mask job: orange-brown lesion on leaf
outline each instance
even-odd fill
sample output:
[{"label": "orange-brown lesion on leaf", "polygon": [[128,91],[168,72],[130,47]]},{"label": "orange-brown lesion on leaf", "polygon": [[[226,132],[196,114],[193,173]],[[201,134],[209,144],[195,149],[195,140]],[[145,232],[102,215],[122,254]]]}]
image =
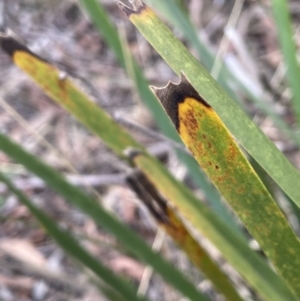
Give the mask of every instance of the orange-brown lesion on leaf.
[{"label": "orange-brown lesion on leaf", "polygon": [[166,207],[166,215],[167,215],[170,222],[169,223],[164,225],[165,230],[171,235],[178,244],[184,245],[192,239],[191,235],[190,235],[185,226],[178,216],[176,214],[174,210],[169,207]]},{"label": "orange-brown lesion on leaf", "polygon": [[181,119],[181,122],[183,122],[189,132],[196,133],[198,130],[198,124],[197,120],[194,115],[193,109],[191,109],[184,113],[184,118]]},{"label": "orange-brown lesion on leaf", "polygon": [[239,152],[240,152],[236,145],[232,144],[234,143],[229,143],[229,152],[230,160],[233,161],[237,158]]},{"label": "orange-brown lesion on leaf", "polygon": [[69,84],[66,79],[60,79],[58,75],[56,80],[57,82],[57,84],[61,90],[61,91],[65,91],[67,86],[67,84]]}]

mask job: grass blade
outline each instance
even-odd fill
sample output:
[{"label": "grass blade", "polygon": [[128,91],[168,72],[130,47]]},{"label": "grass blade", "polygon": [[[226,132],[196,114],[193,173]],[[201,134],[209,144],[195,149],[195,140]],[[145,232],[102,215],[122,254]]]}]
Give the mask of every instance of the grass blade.
[{"label": "grass blade", "polygon": [[108,285],[128,300],[143,301],[147,301],[146,297],[138,297],[136,294],[136,290],[125,281],[116,275],[109,269],[103,265],[83,248],[72,236],[65,231],[59,228],[54,221],[50,218],[41,210],[37,207],[0,172],[0,181],[4,182],[7,186],[31,212],[38,220],[41,224],[60,246],[65,251],[91,270],[102,280]]},{"label": "grass blade", "polygon": [[108,146],[118,155],[122,157],[123,150],[130,145],[143,149],[133,138],[110,117],[104,110],[100,110],[98,106],[93,102],[67,78],[61,77],[61,71],[50,64],[45,60],[32,53],[29,49],[10,36],[1,38],[2,48],[10,54],[16,65],[22,69],[37,82],[37,83],[50,97],[56,101],[79,120],[88,128],[103,139]]},{"label": "grass blade", "polygon": [[34,173],[42,179],[53,189],[87,214],[98,224],[102,226],[115,236],[130,252],[145,263],[153,267],[153,269],[185,296],[193,300],[198,301],[202,300],[207,301],[207,298],[200,293],[191,282],[176,269],[158,254],[153,252],[149,246],[138,236],[126,226],[118,221],[104,210],[95,200],[87,195],[76,187],[70,184],[57,172],[49,166],[46,165],[32,155],[23,150],[21,147],[11,141],[4,135],[0,133],[0,149],[16,161],[24,165],[30,171]]},{"label": "grass blade", "polygon": [[293,92],[292,103],[294,111],[299,127],[300,123],[300,69],[297,58],[297,52],[295,43],[293,38],[291,20],[289,15],[288,2],[285,0],[272,0],[273,13],[277,30],[282,52],[287,68],[287,78],[291,88]]}]

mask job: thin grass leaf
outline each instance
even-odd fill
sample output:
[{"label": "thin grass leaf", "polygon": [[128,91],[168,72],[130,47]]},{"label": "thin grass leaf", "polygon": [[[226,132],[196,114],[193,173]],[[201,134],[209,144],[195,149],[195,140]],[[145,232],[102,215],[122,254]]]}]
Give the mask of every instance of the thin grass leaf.
[{"label": "thin grass leaf", "polygon": [[9,140],[6,136],[0,133],[0,149],[13,159],[22,164],[30,171],[34,173],[42,179],[53,189],[92,218],[97,224],[102,226],[111,233],[134,255],[148,265],[152,266],[155,271],[161,275],[164,279],[185,296],[193,300],[198,301],[202,300],[207,301],[207,298],[203,296],[187,278],[174,267],[166,261],[158,254],[153,252],[149,246],[137,235],[125,225],[121,223],[109,214],[93,199],[76,187],[70,184],[56,171],[25,151],[18,145]]},{"label": "thin grass leaf", "polygon": [[133,300],[138,301],[147,301],[146,297],[140,297],[136,295],[136,290],[127,282],[117,276],[89,253],[67,232],[56,226],[56,222],[50,218],[41,210],[37,207],[0,172],[0,180],[7,185],[7,186],[29,210],[37,219],[46,230],[55,240],[61,248],[80,262],[92,271],[103,281],[110,287],[121,294],[125,299],[129,301]]},{"label": "thin grass leaf", "polygon": [[277,28],[281,48],[285,63],[287,67],[287,78],[293,94],[292,103],[295,115],[298,122],[298,128],[300,124],[300,69],[297,58],[297,52],[295,42],[293,38],[292,29],[291,19],[289,15],[288,2],[285,0],[272,0],[273,13],[275,21]]}]

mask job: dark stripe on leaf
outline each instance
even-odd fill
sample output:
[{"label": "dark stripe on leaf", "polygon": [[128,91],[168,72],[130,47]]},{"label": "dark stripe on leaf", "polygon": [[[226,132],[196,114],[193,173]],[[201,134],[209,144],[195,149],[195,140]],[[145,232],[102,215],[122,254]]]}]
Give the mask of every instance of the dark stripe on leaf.
[{"label": "dark stripe on leaf", "polygon": [[159,88],[151,86],[152,90],[160,101],[164,108],[167,113],[176,127],[177,131],[179,129],[178,106],[179,104],[184,102],[188,98],[192,98],[200,102],[206,107],[210,108],[210,106],[199,94],[190,83],[183,73],[181,73],[181,81],[177,84],[170,82],[163,88]]},{"label": "dark stripe on leaf", "polygon": [[40,60],[47,62],[47,61],[34,53],[26,46],[13,37],[9,35],[7,36],[1,36],[0,39],[1,48],[8,54],[13,58],[14,54],[18,51],[23,52],[25,52],[39,59]]}]

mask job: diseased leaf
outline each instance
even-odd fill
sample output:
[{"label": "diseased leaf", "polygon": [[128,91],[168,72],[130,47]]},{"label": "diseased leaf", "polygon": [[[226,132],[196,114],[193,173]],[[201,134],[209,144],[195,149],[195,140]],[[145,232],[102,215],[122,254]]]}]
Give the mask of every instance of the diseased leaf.
[{"label": "diseased leaf", "polygon": [[[120,139],[125,132],[122,132],[120,128],[111,129],[111,127],[114,123],[109,116],[105,114],[96,106],[86,98],[84,94],[79,91],[67,78],[60,78],[59,70],[42,58],[30,51],[29,49],[12,38],[2,39],[2,46],[6,52],[10,54],[15,63],[35,79],[42,88],[47,93],[71,112],[92,129],[96,123],[90,125],[89,122],[97,117],[102,124],[101,131],[99,134],[106,142],[111,140],[111,143],[107,143],[110,147],[120,155],[120,153],[125,146],[137,146],[138,144],[134,142],[134,143],[125,135],[126,140],[124,139]],[[216,274],[216,282],[224,285],[223,283],[230,286],[230,282],[224,283],[227,278],[224,274],[222,274],[218,267],[211,262],[208,257],[206,266],[213,267],[215,268],[208,272]],[[235,292],[233,286],[225,289],[230,292],[230,300],[241,300]],[[93,117],[87,110],[87,106],[93,106]],[[74,101],[74,92],[79,93],[78,102]],[[110,136],[105,134],[106,131],[112,130]],[[117,136],[119,142],[116,146],[114,142]],[[194,249],[197,249],[197,242],[194,240]],[[184,248],[185,252],[190,249]],[[223,275],[224,280],[219,275]],[[185,235],[188,235],[187,230]]]},{"label": "diseased leaf", "polygon": [[[293,140],[298,147],[300,147],[300,138],[296,131],[289,126],[276,111],[273,105],[269,104],[265,99],[262,92],[257,87],[253,89],[253,86],[243,80],[236,74],[223,63],[218,78],[218,82],[237,103],[242,106],[241,98],[239,99],[239,93],[235,93],[236,90],[232,88],[233,86],[247,95],[252,102],[273,121],[277,128],[281,130],[288,137]],[[147,0],[144,2],[150,3],[152,7],[156,9],[163,18],[175,28],[181,32],[187,40],[193,47],[197,53],[203,64],[208,70],[212,69],[215,60],[215,56],[198,33],[198,31],[192,24],[187,14],[182,11],[176,1],[172,0],[167,1],[155,0]],[[281,0],[276,2],[282,3]]]},{"label": "diseased leaf", "polygon": [[[2,46],[6,52],[10,54],[14,62],[26,72],[54,99],[65,107],[80,120],[91,128],[110,147],[119,155],[122,156],[122,150],[126,147],[139,145],[128,134],[123,131],[121,127],[114,122],[102,109],[92,103],[85,94],[81,93],[67,78],[60,76],[59,70],[42,58],[32,52],[25,46],[21,44],[13,38],[9,36],[2,39]],[[89,107],[93,104],[93,115],[81,108]],[[74,99],[74,92],[79,91],[78,99]],[[95,117],[99,117],[99,122],[95,123]],[[112,141],[117,137],[118,143]],[[65,91],[66,90],[70,92],[66,96]],[[104,131],[110,131],[109,135]],[[139,149],[144,149],[141,145]],[[232,292],[230,296],[234,296]],[[124,137],[121,136],[125,133]],[[190,290],[192,294],[194,293]]]},{"label": "diseased leaf", "polygon": [[98,107],[96,103],[92,102],[89,97],[74,85],[71,80],[66,77],[61,71],[44,59],[35,54],[26,47],[11,36],[1,37],[0,41],[3,49],[11,56],[15,64],[33,78],[38,85],[54,100],[64,107],[68,111],[72,114],[94,133],[101,137],[110,148],[118,155],[122,157],[123,150],[130,145],[140,149],[144,148],[139,144],[103,110]]},{"label": "diseased leaf", "polygon": [[170,83],[162,89],[152,88],[170,117],[182,139],[222,195],[252,235],[258,242],[279,273],[296,296],[300,296],[300,243],[298,239],[278,206],[271,196],[230,134],[221,120],[210,105],[197,93],[186,77],[182,74],[181,82],[177,84]]},{"label": "diseased leaf", "polygon": [[[140,165],[143,171],[155,185],[159,191],[165,195],[172,205],[177,205],[183,215],[193,221],[194,225],[216,244],[228,259],[255,288],[263,295],[274,300],[294,300],[288,290],[275,273],[248,247],[246,242],[236,233],[232,233],[231,229],[227,227],[207,208],[200,203],[187,188],[174,180],[163,166],[156,160],[144,154],[138,160],[130,161],[134,164]],[[35,81],[42,87],[49,88],[46,92],[57,101],[62,103],[66,108],[91,129],[110,147],[120,156],[122,156],[124,147],[133,146],[138,149],[144,149],[134,139],[122,130],[108,115],[90,101],[88,97],[77,88],[54,67],[46,61],[35,55],[24,46],[17,42],[12,51],[7,50],[13,57],[17,53],[20,60],[14,61],[22,67],[27,67]],[[89,203],[84,195],[67,185],[67,192],[61,187],[62,183],[58,175],[44,174],[45,169],[38,163],[18,149],[17,145],[12,145],[5,137],[0,135],[0,148],[8,153],[13,158],[19,161],[42,178],[46,177],[48,184],[65,196],[72,195],[70,199],[84,210],[91,209]],[[206,299],[174,269],[170,274],[170,268],[158,258],[150,256],[141,244],[137,250],[135,243],[137,242],[128,231],[125,236],[118,237],[125,245],[132,244],[133,252],[160,272],[166,280],[176,286],[178,290],[193,300]],[[100,209],[95,207],[88,213],[96,219],[101,215],[101,221],[106,218],[106,222],[109,221]],[[22,53],[31,58],[34,67],[41,70],[36,70],[22,60]],[[49,75],[51,85],[47,85]],[[111,228],[110,229],[117,237],[117,233]],[[148,263],[151,257],[155,262]],[[1,37],[2,42],[8,39]],[[158,171],[159,176],[154,178]],[[88,109],[84,108],[85,104]]]},{"label": "diseased leaf", "polygon": [[153,184],[141,173],[136,173],[127,177],[127,181],[138,196],[148,208],[158,223],[187,255],[189,258],[199,270],[203,272],[221,294],[225,296],[227,301],[242,301],[242,299],[236,291],[226,275],[215,262],[214,263],[206,250],[195,240],[189,232],[184,224],[175,212],[160,195]]},{"label": "diseased leaf", "polygon": [[283,282],[273,270],[271,270],[264,260],[251,250],[244,238],[232,232],[228,226],[219,219],[202,203],[196,198],[190,190],[188,190],[184,184],[176,180],[168,173],[164,167],[155,163],[155,159],[139,151],[133,150],[127,150],[127,154],[133,163],[147,178],[171,205],[173,207],[198,230],[216,246],[225,258],[257,291],[265,300],[275,301],[290,301],[294,299],[291,293]]},{"label": "diseased leaf", "polygon": [[119,4],[130,20],[140,31],[149,42],[177,74],[184,73],[200,96],[213,107],[228,129],[245,149],[266,171],[296,204],[300,207],[300,192],[299,185],[300,173],[262,132],[248,117],[245,113],[229,96],[210,75],[208,72],[162,22],[151,9],[139,1],[135,0],[131,2],[135,5],[133,9],[119,2]]}]

